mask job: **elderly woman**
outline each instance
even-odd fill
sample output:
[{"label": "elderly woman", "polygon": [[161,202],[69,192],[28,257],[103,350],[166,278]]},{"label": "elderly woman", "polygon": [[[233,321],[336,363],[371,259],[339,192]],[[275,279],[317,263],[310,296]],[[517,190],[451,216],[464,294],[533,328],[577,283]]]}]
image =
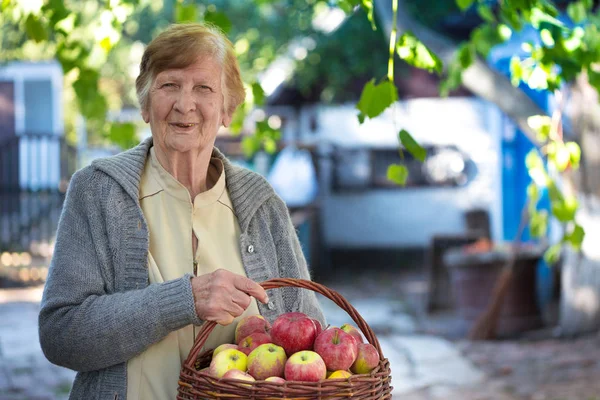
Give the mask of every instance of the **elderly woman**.
[{"label": "elderly woman", "polygon": [[257,282],[276,277],[311,278],[286,206],[262,176],[233,165],[214,145],[217,131],[230,123],[235,109],[244,99],[244,91],[231,43],[215,28],[198,24],[172,25],[149,44],[143,56],[136,85],[144,121],[150,124],[152,137],[134,148],[113,157],[97,160],[74,175],[70,184],[59,226],[54,253],[43,297],[39,321],[41,347],[48,359],[54,363],[78,371],[71,394],[72,399],[95,399],[162,400],[175,398],[180,368],[193,344],[198,325],[207,320],[219,323],[205,344],[208,349],[232,341],[237,320],[243,315],[259,313],[270,321],[283,312],[302,311],[323,322],[323,316],[313,292],[293,288],[277,289],[266,293]]}]

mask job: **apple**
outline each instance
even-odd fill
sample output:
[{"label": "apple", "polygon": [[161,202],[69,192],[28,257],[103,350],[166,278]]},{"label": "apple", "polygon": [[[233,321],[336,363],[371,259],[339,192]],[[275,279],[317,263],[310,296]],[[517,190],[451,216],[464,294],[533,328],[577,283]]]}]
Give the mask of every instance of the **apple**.
[{"label": "apple", "polygon": [[363,337],[361,332],[357,328],[350,324],[344,324],[339,328],[341,329],[345,332],[350,334],[356,339],[357,343],[364,343]]},{"label": "apple", "polygon": [[274,376],[283,377],[284,373],[284,369],[287,359],[285,351],[283,348],[272,343],[258,345],[248,356],[247,368],[248,372],[257,380],[262,380]]},{"label": "apple", "polygon": [[216,347],[213,351],[212,358],[214,358],[217,354],[226,349],[238,349],[238,346],[235,344],[228,343],[224,343]]},{"label": "apple", "polygon": [[328,370],[332,371],[341,370],[349,370],[356,359],[358,351],[358,344],[355,338],[351,335],[336,327],[330,327],[322,332],[316,339],[314,343],[314,351],[320,355],[324,361]]},{"label": "apple", "polygon": [[346,370],[337,370],[333,372],[326,378],[329,379],[346,379],[353,375],[353,374]]},{"label": "apple", "polygon": [[[254,382],[256,380],[251,375],[245,372],[241,371],[237,369],[229,369],[222,377],[222,379],[236,379],[241,380],[250,381]],[[244,386],[251,386],[249,385],[245,385],[244,383]]]},{"label": "apple", "polygon": [[217,354],[212,360],[210,364],[209,371],[210,375],[217,378],[221,378],[228,370],[235,369],[242,371],[246,371],[247,365],[247,356],[241,351],[234,349],[225,349]]},{"label": "apple", "polygon": [[312,318],[313,321],[315,325],[316,329],[316,335],[315,337],[319,335],[323,330],[323,327],[319,320]]},{"label": "apple", "polygon": [[235,330],[234,341],[235,343],[239,343],[242,340],[247,336],[255,332],[268,333],[271,327],[268,321],[263,317],[259,315],[250,315],[241,319],[238,323]]},{"label": "apple", "polygon": [[264,380],[270,382],[275,383],[282,384],[286,382],[287,381],[283,378],[278,376],[272,376],[267,378]]},{"label": "apple", "polygon": [[357,357],[350,369],[353,372],[357,374],[368,374],[379,364],[380,358],[379,354],[377,350],[374,346],[369,343],[362,343],[358,345],[358,352]]},{"label": "apple", "polygon": [[273,343],[283,347],[288,357],[299,351],[306,350],[312,350],[314,341],[316,337],[317,329],[315,322],[304,313],[296,312],[290,312],[279,315],[273,323],[270,333]]},{"label": "apple", "polygon": [[270,335],[266,333],[254,332],[247,336],[241,341],[239,342],[238,346],[238,350],[242,351],[244,354],[249,355],[251,351],[260,345],[272,342]]},{"label": "apple", "polygon": [[295,353],[286,361],[284,375],[286,380],[297,381],[305,381],[314,382],[325,379],[327,370],[324,362],[320,355],[313,351],[306,350]]}]

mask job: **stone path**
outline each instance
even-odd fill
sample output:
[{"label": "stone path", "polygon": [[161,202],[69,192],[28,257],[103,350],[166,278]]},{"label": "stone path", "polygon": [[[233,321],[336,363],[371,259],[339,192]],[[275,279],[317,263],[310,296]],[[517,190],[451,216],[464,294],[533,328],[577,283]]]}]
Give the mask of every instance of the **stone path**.
[{"label": "stone path", "polygon": [[[600,337],[596,335],[572,340],[557,340],[487,342],[451,341],[438,336],[420,333],[418,325],[402,303],[381,297],[351,299],[353,304],[379,338],[383,353],[390,360],[394,399],[413,400],[600,400]],[[50,364],[43,356],[37,339],[37,319],[41,288],[0,290],[0,400],[66,400],[75,372]],[[329,324],[338,326],[351,321],[350,317],[330,300],[320,298]]]}]

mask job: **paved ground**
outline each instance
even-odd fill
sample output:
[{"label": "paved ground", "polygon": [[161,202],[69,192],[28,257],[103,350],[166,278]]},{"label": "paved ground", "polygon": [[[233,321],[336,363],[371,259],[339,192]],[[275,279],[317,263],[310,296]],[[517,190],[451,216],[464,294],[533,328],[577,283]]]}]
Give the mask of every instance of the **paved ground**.
[{"label": "paved ground", "polygon": [[[396,299],[383,283],[376,291],[365,290],[372,282],[358,288],[355,281],[353,286],[346,286],[343,282],[327,285],[340,291],[356,308],[379,337],[384,354],[390,361],[392,372],[395,399],[414,400],[447,399],[455,400],[600,400],[600,338],[593,336],[569,341],[561,340],[482,342],[475,343],[462,340],[450,340],[422,333],[420,320],[414,317],[407,302]],[[74,376],[74,372],[49,364],[41,352],[37,338],[37,314],[39,310],[40,288],[0,290],[0,400],[59,400],[67,398],[70,385]],[[347,314],[330,301],[322,298],[322,303],[330,324],[339,325],[350,320]],[[457,323],[455,319],[447,319],[447,324]]]}]

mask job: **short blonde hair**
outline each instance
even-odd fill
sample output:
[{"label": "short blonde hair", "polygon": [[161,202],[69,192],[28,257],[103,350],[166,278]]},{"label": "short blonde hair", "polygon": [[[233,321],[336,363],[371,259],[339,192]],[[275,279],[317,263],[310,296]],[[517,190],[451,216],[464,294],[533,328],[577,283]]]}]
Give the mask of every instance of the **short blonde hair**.
[{"label": "short blonde hair", "polygon": [[239,65],[232,44],[222,31],[214,25],[195,23],[186,23],[184,24],[173,24],[151,41],[145,50],[140,65],[140,73],[136,80],[136,93],[142,110],[147,110],[149,103],[149,95],[152,82],[159,73],[168,69],[186,68],[196,62],[199,56],[213,56],[221,65],[223,70],[222,83],[222,89],[224,96],[224,108],[229,115],[233,115],[236,109],[245,99],[245,91],[242,81]]}]

